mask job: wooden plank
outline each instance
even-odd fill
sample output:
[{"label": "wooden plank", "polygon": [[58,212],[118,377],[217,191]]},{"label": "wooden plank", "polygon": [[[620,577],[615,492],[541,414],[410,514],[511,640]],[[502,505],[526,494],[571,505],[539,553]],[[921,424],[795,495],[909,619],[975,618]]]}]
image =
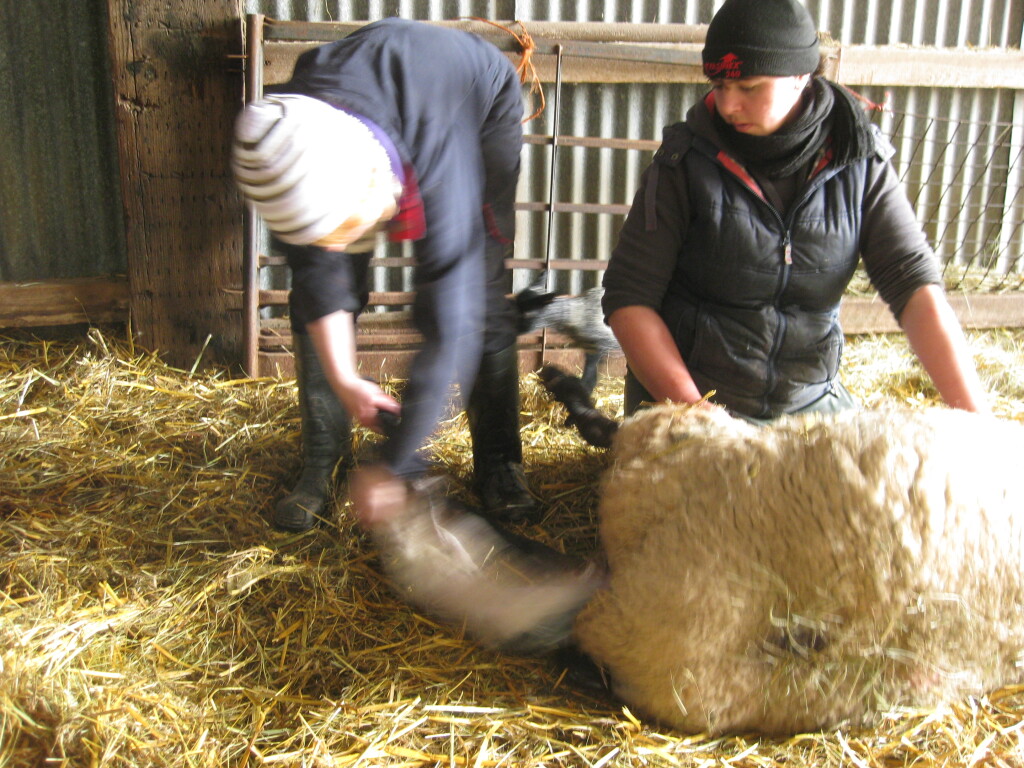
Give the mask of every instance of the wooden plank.
[{"label": "wooden plank", "polygon": [[[369,305],[374,306],[406,306],[412,303],[414,296],[413,292],[370,292],[369,297]],[[277,290],[271,289],[259,290],[259,305],[263,307],[278,306],[287,306],[289,291],[284,289]]]},{"label": "wooden plank", "polygon": [[189,366],[203,350],[203,361],[237,363],[242,357],[242,323],[228,309],[224,287],[239,284],[240,255],[243,251],[242,206],[227,164],[233,125],[243,92],[241,67],[242,41],[237,0],[182,0],[171,3],[144,3],[133,0],[108,0],[109,41],[121,176],[121,188],[133,331],[143,347],[160,350],[172,365]]},{"label": "wooden plank", "polygon": [[[357,326],[357,344],[360,350],[417,349],[422,340],[420,334],[410,326],[393,326],[368,324],[363,318]],[[520,346],[543,346],[549,350],[575,349],[573,339],[551,331],[545,335],[541,330],[519,335],[518,342]],[[261,334],[261,349],[273,351],[286,351],[292,349],[292,334],[290,328],[283,327]]]},{"label": "wooden plank", "polygon": [[[404,376],[416,349],[416,335],[411,329],[384,325],[378,326],[372,320],[361,327],[358,340],[360,369],[373,375]],[[1024,292],[1003,294],[950,294],[949,300],[964,327],[970,329],[1009,327],[1024,327]],[[544,363],[554,363],[577,373],[582,367],[583,355],[568,338],[549,331],[542,343],[539,332],[520,336],[520,367],[523,372],[538,370]],[[846,335],[897,332],[901,330],[884,303],[876,298],[849,297],[842,302],[840,317]],[[268,341],[260,352],[259,375],[274,376],[294,376],[294,367],[290,354],[291,334],[278,319],[277,337]],[[622,376],[625,370],[624,357],[615,354],[605,361],[603,371],[608,375]]]},{"label": "wooden plank", "polygon": [[[582,42],[646,44],[702,43],[706,34],[707,24],[603,22],[565,22],[533,21],[523,22],[506,20],[494,22],[519,34],[526,31],[533,40],[562,39]],[[327,42],[342,39],[369,22],[314,22],[267,19],[264,35],[266,40]],[[426,22],[436,25],[471,32],[485,38],[505,42],[510,48],[513,44],[512,35],[491,23],[469,19]]]},{"label": "wooden plank", "polygon": [[[260,262],[259,253],[261,220],[255,209],[248,205],[244,207],[243,222],[242,281],[243,300],[242,315],[242,361],[244,371],[252,371],[258,368],[259,340],[259,313],[258,298]],[[261,14],[248,15],[245,30],[245,45],[248,58],[245,72],[243,100],[248,103],[262,93],[263,74],[262,61],[262,43],[265,17]]]},{"label": "wooden plank", "polygon": [[508,269],[529,269],[533,270],[546,269],[554,271],[561,270],[584,271],[602,271],[607,268],[608,261],[591,257],[590,259],[510,259],[506,261]]},{"label": "wooden plank", "polygon": [[[661,145],[661,140],[635,139],[626,139],[610,137],[558,135],[557,142],[560,147],[606,148],[615,149],[647,151],[656,151]],[[556,142],[552,135],[534,134],[525,134],[524,139],[524,144],[537,145],[550,145]]]},{"label": "wooden plank", "polygon": [[[948,299],[965,329],[982,329],[1006,327],[1024,327],[1024,293],[1016,292],[1004,294],[951,294]],[[405,350],[415,347],[418,337],[408,324],[408,312],[365,315],[360,322],[359,337],[360,356],[365,351],[379,352]],[[840,320],[846,335],[900,332],[900,328],[884,303],[877,298],[847,297],[841,305]],[[260,355],[275,349],[291,349],[291,334],[285,319],[264,320],[260,341]],[[571,348],[571,341],[555,333],[548,333],[545,342],[546,351],[556,351]],[[371,294],[376,304],[383,305],[396,305],[409,299],[412,294]],[[527,343],[539,343],[538,335],[524,335],[519,341]]]},{"label": "wooden plank", "polygon": [[966,49],[899,46],[878,46],[857,45],[843,47],[837,77],[839,82],[852,86],[887,85],[902,87],[970,88],[993,88],[1024,89],[1024,53],[1014,49]]},{"label": "wooden plank", "polygon": [[[541,83],[552,83],[556,80],[557,56],[553,51],[562,48],[562,82],[567,83],[597,83],[601,84],[624,83],[706,83],[701,62],[701,44],[683,44],[668,46],[623,45],[610,43],[580,43],[553,41],[539,41],[540,45],[530,59]],[[265,41],[264,73],[266,83],[279,83],[289,80],[296,57],[318,45],[315,41],[305,43]],[[513,63],[519,63],[519,53],[510,51],[507,55]]]},{"label": "wooden plank", "polygon": [[[568,270],[601,271],[607,267],[607,261],[599,259],[546,259],[510,258],[505,261],[507,269],[543,269],[543,268]],[[411,257],[383,257],[370,259],[370,268],[386,267],[405,268],[415,268],[415,259]],[[259,259],[259,266],[284,267],[286,263],[284,257],[260,254]],[[237,289],[232,289],[233,293],[238,293]]]},{"label": "wooden plank", "polygon": [[[403,378],[407,376],[410,363],[415,353],[415,349],[397,350],[385,350],[370,349],[359,352],[359,371],[380,381],[386,378]],[[575,349],[542,350],[537,346],[521,346],[518,352],[519,371],[523,375],[538,371],[545,363],[555,364],[578,376],[582,371],[584,357],[582,351]],[[289,351],[264,351],[259,354],[258,375],[281,378],[290,378],[295,376],[294,358]],[[602,375],[622,377],[625,373],[625,362],[623,356],[610,356],[600,363],[599,371]]]},{"label": "wooden plank", "polygon": [[95,324],[114,323],[126,323],[129,316],[129,293],[127,279],[111,277],[7,283],[0,283],[0,328],[17,328],[70,325],[81,323]]},{"label": "wooden plank", "polygon": [[631,207],[629,203],[609,204],[556,202],[550,206],[547,202],[521,202],[516,204],[516,210],[527,212],[546,212],[550,209],[555,213],[576,213],[618,215],[625,216],[629,211]]},{"label": "wooden plank", "polygon": [[[1024,293],[1013,292],[1001,294],[950,294],[948,298],[964,328],[978,329],[1004,327],[1024,327]],[[886,305],[879,298],[847,297],[841,305],[840,318],[844,331],[849,334],[895,332],[901,330]],[[413,294],[409,292],[370,293],[370,304],[374,306],[402,306],[411,303]],[[594,260],[584,261],[559,260],[551,262],[548,266],[559,269],[589,269],[600,270],[607,266],[606,262]],[[262,306],[286,306],[288,291],[284,290],[265,290],[260,292]],[[536,262],[523,262],[535,268]]]},{"label": "wooden plank", "polygon": [[[967,88],[1024,88],[1024,54],[1014,49],[942,49],[926,47],[844,45],[833,66],[834,80],[852,86],[878,85]],[[630,51],[616,50],[614,58],[601,59],[594,55],[582,55],[583,48],[567,45],[563,52],[562,79],[564,83],[707,83],[700,65],[700,45],[678,46],[675,62],[650,61],[653,52],[633,45]],[[268,43],[265,63],[267,82],[283,82],[289,78],[295,57],[316,44]],[[554,83],[556,56],[539,51],[531,59],[541,82]],[[510,53],[510,58],[516,62],[519,55]],[[609,48],[613,44],[599,44]]]}]

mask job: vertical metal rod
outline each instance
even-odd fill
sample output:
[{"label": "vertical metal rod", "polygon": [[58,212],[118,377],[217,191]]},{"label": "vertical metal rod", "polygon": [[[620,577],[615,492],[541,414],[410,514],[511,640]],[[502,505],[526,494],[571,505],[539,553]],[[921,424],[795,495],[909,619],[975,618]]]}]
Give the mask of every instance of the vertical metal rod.
[{"label": "vertical metal rod", "polygon": [[555,183],[556,179],[560,126],[560,107],[562,80],[562,53],[564,48],[560,45],[556,45],[556,52],[555,89],[554,93],[552,139],[550,159],[549,187],[548,196],[548,214],[545,253],[545,269],[551,260],[551,256],[554,228]]},{"label": "vertical metal rod", "polygon": [[[555,185],[558,155],[560,124],[560,107],[562,78],[562,60],[563,46],[559,44],[555,48],[556,57],[555,78],[555,87],[553,103],[552,138],[550,160],[549,183],[547,213],[547,226],[544,261],[545,276],[550,276],[549,267],[550,263],[554,230]],[[541,346],[540,355],[542,364],[546,363],[546,357],[548,337],[548,329],[543,327],[541,335]],[[545,283],[545,289],[550,287]]]},{"label": "vertical metal rod", "polygon": [[[248,377],[259,377],[259,267],[258,260],[260,224],[259,217],[251,206],[246,206],[243,227],[243,262],[242,266],[243,292],[243,342],[245,367]],[[246,88],[245,103],[261,98],[263,85],[263,57],[262,40],[265,15],[260,14],[246,15],[246,27],[245,76]]]}]

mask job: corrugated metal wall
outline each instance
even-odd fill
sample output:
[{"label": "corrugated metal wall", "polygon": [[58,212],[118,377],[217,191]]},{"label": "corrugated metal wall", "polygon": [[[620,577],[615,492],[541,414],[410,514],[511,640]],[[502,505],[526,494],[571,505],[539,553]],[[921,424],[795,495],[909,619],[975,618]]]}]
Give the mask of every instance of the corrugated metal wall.
[{"label": "corrugated metal wall", "polygon": [[[105,0],[55,0],[49,3],[1,3],[0,13],[0,130],[7,141],[0,157],[0,281],[79,277],[123,273],[126,267],[106,45]],[[900,152],[895,161],[939,254],[953,269],[970,264],[1000,273],[1020,267],[1024,234],[1022,148],[1024,144],[1024,93],[904,88],[863,91],[869,99],[887,102],[894,111],[879,118]],[[823,28],[845,44],[907,44],[949,46],[1021,46],[1024,0],[810,0],[808,6]],[[530,21],[571,21],[707,23],[719,0],[566,0],[559,2],[496,0],[311,0],[296,2],[246,0],[244,10],[287,20],[368,20],[393,15],[424,19],[446,19],[469,16]],[[566,85],[562,96],[559,125],[562,134],[657,139],[663,126],[678,119],[699,94],[700,86],[637,85],[633,86]],[[562,147],[557,158],[555,199],[605,203],[629,202],[650,153]],[[622,217],[614,215],[559,214],[553,218],[552,250],[557,258],[607,258]],[[547,200],[550,147],[529,147],[522,187],[537,201]],[[522,213],[518,249],[534,257],[547,251],[547,216]],[[408,275],[379,273],[377,289],[407,287]],[[597,275],[583,271],[559,288],[576,291],[592,283]],[[550,134],[554,117],[551,108],[526,131]],[[517,288],[531,276],[517,275]]]},{"label": "corrugated metal wall", "polygon": [[[949,269],[979,266],[999,274],[1020,268],[1024,251],[1021,138],[1024,113],[1024,94],[1018,91],[1002,92],[928,88],[864,89],[864,96],[893,109],[878,119],[898,149],[896,163],[927,232]],[[945,46],[1020,46],[1024,24],[1024,0],[812,0],[806,4],[822,28],[843,44],[907,44]],[[431,20],[476,16],[497,20],[707,23],[721,0],[563,0],[548,2],[405,0],[358,2],[261,2],[247,0],[245,10],[281,19],[359,21],[394,15]],[[705,89],[704,85],[563,85],[558,118],[560,134],[658,140],[662,127],[678,120]],[[554,201],[629,203],[651,152],[561,147],[555,160]],[[551,223],[551,258],[608,259],[622,215],[556,214]],[[547,201],[552,150],[544,146],[526,148],[520,199]],[[537,259],[549,251],[547,214],[520,213],[516,255]],[[560,275],[559,290],[577,292],[599,281],[599,272],[582,271]],[[553,89],[549,84],[547,112],[526,126],[527,133],[552,134],[554,125]],[[408,290],[409,276],[378,270],[374,290]],[[521,288],[533,276],[517,271],[513,289]]]},{"label": "corrugated metal wall", "polygon": [[125,272],[126,266],[110,71],[107,55],[106,0],[52,0],[48,3],[11,1],[0,3],[0,136],[4,136],[0,160],[0,282],[102,276]]}]

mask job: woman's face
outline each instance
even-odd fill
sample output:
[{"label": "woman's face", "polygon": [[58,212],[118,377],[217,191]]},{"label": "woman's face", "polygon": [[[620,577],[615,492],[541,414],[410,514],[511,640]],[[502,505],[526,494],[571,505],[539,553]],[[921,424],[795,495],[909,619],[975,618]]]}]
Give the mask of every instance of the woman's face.
[{"label": "woman's face", "polygon": [[766,136],[774,133],[801,111],[801,95],[811,76],[803,75],[792,77],[757,76],[735,80],[711,80],[715,96],[715,104],[719,115],[737,131],[754,136]]}]

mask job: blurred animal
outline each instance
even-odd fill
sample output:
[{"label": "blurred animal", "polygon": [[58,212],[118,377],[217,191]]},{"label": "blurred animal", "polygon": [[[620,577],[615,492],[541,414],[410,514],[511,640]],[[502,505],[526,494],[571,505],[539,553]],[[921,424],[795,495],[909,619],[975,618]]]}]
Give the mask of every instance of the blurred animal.
[{"label": "blurred animal", "polygon": [[[564,554],[533,540],[508,531],[456,501],[447,491],[444,476],[429,476],[410,483],[407,505],[398,516],[370,530],[379,551],[382,567],[400,598],[436,619],[463,627],[467,635],[484,646],[519,653],[541,653],[569,644],[574,620],[581,607],[604,582],[604,571],[597,563]],[[378,416],[384,432],[393,433],[399,417],[382,411]]]},{"label": "blurred animal", "polygon": [[545,290],[547,276],[546,271],[538,280],[515,295],[514,299],[519,315],[519,333],[527,333],[548,328],[564,335],[584,351],[585,358],[581,380],[588,394],[592,392],[597,382],[599,365],[604,357],[622,351],[613,333],[604,321],[601,305],[604,289],[600,287],[592,288],[577,296],[566,296]]},{"label": "blurred animal", "polygon": [[503,529],[464,507],[440,490],[444,482],[436,476],[411,487],[408,506],[398,517],[371,530],[380,552],[383,569],[401,598],[434,618],[462,627],[470,638],[484,646],[514,653],[542,653],[570,643],[573,623],[580,609],[603,583],[605,574],[597,564],[566,555],[537,542]]}]

